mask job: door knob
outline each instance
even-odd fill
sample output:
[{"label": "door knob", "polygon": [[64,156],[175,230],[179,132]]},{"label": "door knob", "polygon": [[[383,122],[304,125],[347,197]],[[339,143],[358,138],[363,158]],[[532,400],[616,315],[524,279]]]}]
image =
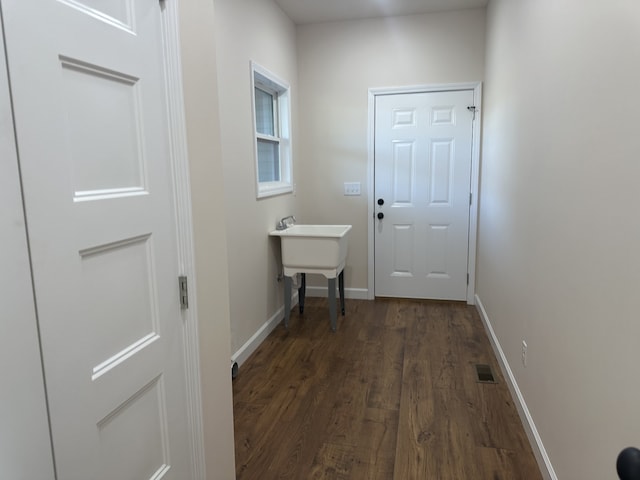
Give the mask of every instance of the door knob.
[{"label": "door knob", "polygon": [[381,206],[384,204],[384,200],[381,198],[380,197],[377,201],[377,203],[380,207]]},{"label": "door knob", "polygon": [[384,218],[384,214],[381,212],[380,212],[377,214],[377,218],[380,220]]}]

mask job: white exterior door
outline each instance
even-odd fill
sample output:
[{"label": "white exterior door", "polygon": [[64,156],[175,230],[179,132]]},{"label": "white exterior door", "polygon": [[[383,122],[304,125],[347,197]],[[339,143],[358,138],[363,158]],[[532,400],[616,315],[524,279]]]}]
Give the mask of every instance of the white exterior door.
[{"label": "white exterior door", "polygon": [[473,90],[379,95],[375,99],[375,255],[375,296],[459,300],[467,300],[467,275],[469,235],[469,218],[473,113],[466,108],[473,105]]},{"label": "white exterior door", "polygon": [[162,6],[158,0],[0,0],[3,14],[34,285],[57,478],[68,480],[116,479],[120,480],[163,479],[192,479],[186,395],[183,332],[177,289],[178,264],[174,197],[169,153]]}]

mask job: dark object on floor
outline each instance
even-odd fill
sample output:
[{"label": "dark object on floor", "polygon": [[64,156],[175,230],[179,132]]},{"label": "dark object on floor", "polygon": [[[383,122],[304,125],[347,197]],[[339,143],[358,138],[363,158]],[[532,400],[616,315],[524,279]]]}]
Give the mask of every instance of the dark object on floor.
[{"label": "dark object on floor", "polygon": [[633,447],[629,447],[622,450],[618,456],[616,464],[617,472],[620,480],[640,480],[640,450]]},{"label": "dark object on floor", "polygon": [[492,370],[490,366],[485,364],[477,364],[475,365],[478,382],[483,383],[496,383]]}]

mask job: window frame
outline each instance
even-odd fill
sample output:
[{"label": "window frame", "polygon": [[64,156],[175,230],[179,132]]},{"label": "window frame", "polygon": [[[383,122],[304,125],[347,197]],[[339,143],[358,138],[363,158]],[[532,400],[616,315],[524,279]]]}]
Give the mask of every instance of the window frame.
[{"label": "window frame", "polygon": [[[257,199],[293,192],[293,171],[292,167],[290,89],[289,84],[255,62],[251,61],[251,92],[255,170],[256,192]],[[278,147],[278,157],[279,181],[260,182],[260,168],[258,154],[258,141],[266,141],[276,143]],[[274,136],[257,132],[256,96],[256,88],[273,95]]]}]

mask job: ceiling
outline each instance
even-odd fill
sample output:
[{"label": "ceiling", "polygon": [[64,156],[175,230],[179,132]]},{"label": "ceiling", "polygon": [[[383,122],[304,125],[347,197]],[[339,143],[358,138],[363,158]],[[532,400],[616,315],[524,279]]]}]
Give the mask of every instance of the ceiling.
[{"label": "ceiling", "polygon": [[489,0],[274,0],[296,24],[303,24],[380,17],[428,13],[471,8],[485,7]]}]

